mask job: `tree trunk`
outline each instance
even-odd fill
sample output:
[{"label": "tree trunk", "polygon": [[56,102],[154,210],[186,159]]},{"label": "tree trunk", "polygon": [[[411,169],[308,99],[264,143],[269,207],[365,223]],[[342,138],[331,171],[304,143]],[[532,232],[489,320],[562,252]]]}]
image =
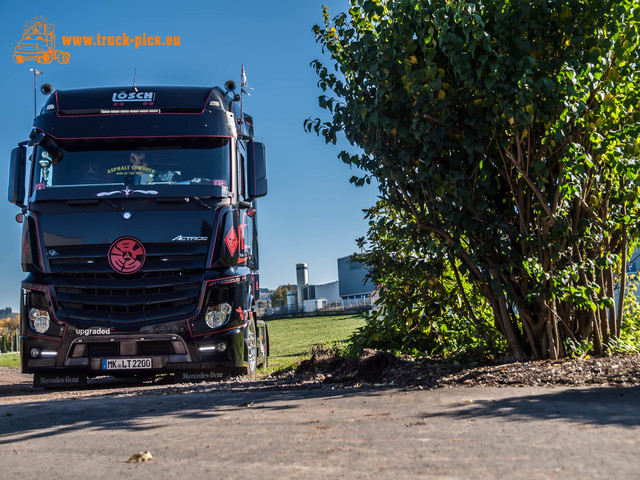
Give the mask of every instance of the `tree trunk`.
[{"label": "tree trunk", "polygon": [[510,350],[516,361],[521,361],[525,359],[522,347],[521,340],[512,323],[507,311],[505,297],[501,295],[498,299],[499,316]]},{"label": "tree trunk", "polygon": [[626,280],[627,258],[627,251],[628,247],[627,242],[627,228],[625,224],[623,227],[622,253],[620,281],[618,305],[617,311],[615,331],[616,337],[619,337],[621,333],[622,327],[624,301],[626,294]]}]

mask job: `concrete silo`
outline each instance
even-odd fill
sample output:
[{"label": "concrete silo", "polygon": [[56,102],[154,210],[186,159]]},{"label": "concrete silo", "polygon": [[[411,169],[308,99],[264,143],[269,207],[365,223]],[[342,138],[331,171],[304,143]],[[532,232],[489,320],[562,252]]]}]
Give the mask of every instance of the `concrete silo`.
[{"label": "concrete silo", "polygon": [[298,302],[297,303],[300,310],[303,308],[304,294],[306,288],[308,284],[308,263],[300,263],[296,265],[297,287]]}]

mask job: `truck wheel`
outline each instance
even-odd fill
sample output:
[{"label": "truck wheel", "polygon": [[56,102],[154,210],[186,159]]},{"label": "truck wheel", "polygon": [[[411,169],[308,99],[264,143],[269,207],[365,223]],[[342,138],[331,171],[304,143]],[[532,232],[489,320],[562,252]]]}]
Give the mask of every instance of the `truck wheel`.
[{"label": "truck wheel", "polygon": [[245,343],[245,352],[246,374],[251,375],[255,374],[257,367],[257,339],[255,321],[251,319],[245,329],[244,341]]},{"label": "truck wheel", "polygon": [[38,58],[38,63],[49,64],[51,63],[53,59],[53,55],[52,54],[47,52],[48,53],[44,53],[41,57]]}]

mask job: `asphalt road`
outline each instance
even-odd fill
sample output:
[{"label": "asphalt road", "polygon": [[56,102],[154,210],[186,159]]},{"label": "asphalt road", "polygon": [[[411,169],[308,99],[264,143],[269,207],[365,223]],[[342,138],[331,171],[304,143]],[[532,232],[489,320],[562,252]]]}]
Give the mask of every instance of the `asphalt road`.
[{"label": "asphalt road", "polygon": [[[160,387],[140,392],[126,388],[115,394],[111,391],[84,397],[79,396],[0,398],[0,479],[33,478],[160,479],[169,478],[281,479],[318,478],[420,478],[581,479],[640,478],[640,388],[455,388],[434,390],[316,389],[296,387],[228,391],[185,386],[180,388]],[[126,463],[131,454],[149,449],[154,459],[144,463]]]}]

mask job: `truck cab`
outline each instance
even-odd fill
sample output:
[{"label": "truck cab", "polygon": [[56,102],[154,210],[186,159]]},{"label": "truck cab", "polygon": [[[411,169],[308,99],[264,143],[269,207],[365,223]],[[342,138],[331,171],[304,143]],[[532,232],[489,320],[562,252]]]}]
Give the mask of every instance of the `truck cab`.
[{"label": "truck cab", "polygon": [[47,387],[86,382],[86,377],[172,373],[179,380],[207,380],[234,374],[251,373],[268,362],[268,334],[266,324],[255,317],[253,306],[259,292],[257,212],[257,199],[267,194],[265,147],[253,139],[253,119],[238,107],[238,96],[229,88],[155,86],[58,90],[51,94],[34,123],[29,139],[12,151],[9,193],[9,201],[22,208],[17,218],[23,222],[22,267],[27,275],[21,287],[21,364],[23,373],[34,373],[34,384]]}]

